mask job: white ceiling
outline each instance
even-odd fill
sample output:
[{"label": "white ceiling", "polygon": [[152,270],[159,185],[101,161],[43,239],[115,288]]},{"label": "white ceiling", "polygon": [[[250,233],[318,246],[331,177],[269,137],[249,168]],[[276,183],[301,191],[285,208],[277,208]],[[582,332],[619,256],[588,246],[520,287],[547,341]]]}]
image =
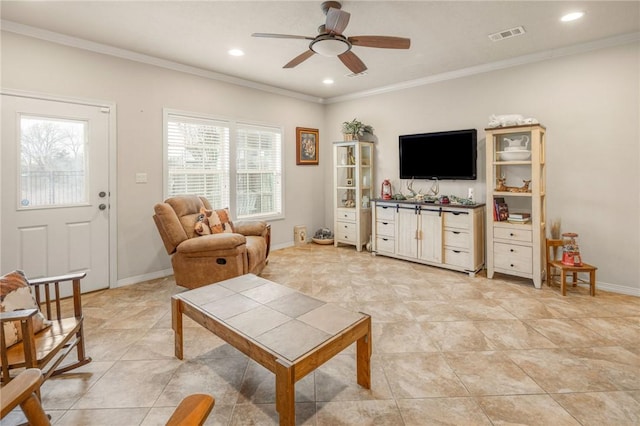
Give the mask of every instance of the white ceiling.
[{"label": "white ceiling", "polygon": [[[1,1],[0,10],[4,29],[26,33],[24,28],[33,27],[221,74],[328,100],[454,72],[461,72],[472,67],[490,67],[494,64],[515,62],[524,55],[539,57],[559,54],[569,47],[606,39],[637,39],[640,28],[640,1],[343,1],[342,9],[352,14],[345,35],[388,35],[411,38],[410,50],[375,49],[355,46],[353,50],[369,68],[365,76],[347,77],[350,73],[338,59],[315,55],[294,69],[282,69],[284,64],[307,49],[308,40],[253,38],[251,33],[260,32],[315,36],[325,18],[320,8],[321,1]],[[489,41],[488,34],[523,25],[527,34],[497,42]],[[560,22],[561,15],[574,10],[585,11],[585,16],[580,20],[569,23]],[[240,48],[246,52],[245,56],[233,57],[226,54],[230,48]],[[326,87],[321,81],[332,77],[336,83]]]}]

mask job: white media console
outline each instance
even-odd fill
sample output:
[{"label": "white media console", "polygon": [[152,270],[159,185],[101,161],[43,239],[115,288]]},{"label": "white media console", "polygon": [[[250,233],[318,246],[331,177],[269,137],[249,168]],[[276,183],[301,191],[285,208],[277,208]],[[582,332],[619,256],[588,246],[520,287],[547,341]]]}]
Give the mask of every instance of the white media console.
[{"label": "white media console", "polygon": [[372,252],[376,254],[466,272],[472,277],[484,266],[484,204],[469,206],[393,200],[375,200],[372,204]]}]

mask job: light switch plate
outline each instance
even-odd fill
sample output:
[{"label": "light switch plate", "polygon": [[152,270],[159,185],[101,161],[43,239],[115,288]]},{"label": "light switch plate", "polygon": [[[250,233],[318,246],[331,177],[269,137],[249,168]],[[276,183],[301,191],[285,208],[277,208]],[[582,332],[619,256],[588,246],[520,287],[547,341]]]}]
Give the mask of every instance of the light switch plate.
[{"label": "light switch plate", "polygon": [[136,173],[136,178],[135,176],[136,182],[137,183],[147,183],[147,174],[145,173]]}]

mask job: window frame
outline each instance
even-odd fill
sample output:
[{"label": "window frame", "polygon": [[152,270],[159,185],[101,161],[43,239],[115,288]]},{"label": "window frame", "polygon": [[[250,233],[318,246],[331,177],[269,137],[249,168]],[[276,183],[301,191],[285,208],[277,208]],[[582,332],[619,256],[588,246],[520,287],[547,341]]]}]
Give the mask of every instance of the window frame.
[{"label": "window frame", "polygon": [[[229,208],[234,220],[272,220],[285,219],[285,169],[284,146],[285,134],[283,126],[269,123],[237,119],[175,109],[163,108],[163,194],[165,199],[170,198],[168,184],[169,175],[168,140],[168,124],[172,117],[182,117],[189,119],[211,121],[217,124],[224,123],[228,124],[229,134]],[[280,134],[280,213],[258,214],[238,218],[238,205],[237,178],[238,174],[237,161],[238,127],[251,127],[252,126],[279,130]],[[228,206],[211,206],[215,208],[222,208]]]}]

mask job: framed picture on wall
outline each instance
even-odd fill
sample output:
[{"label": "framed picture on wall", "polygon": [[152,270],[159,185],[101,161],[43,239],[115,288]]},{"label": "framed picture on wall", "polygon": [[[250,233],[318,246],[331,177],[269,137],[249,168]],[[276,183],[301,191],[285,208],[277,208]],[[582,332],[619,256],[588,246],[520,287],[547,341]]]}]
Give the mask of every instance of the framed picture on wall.
[{"label": "framed picture on wall", "polygon": [[319,131],[316,129],[297,127],[296,130],[296,165],[319,165]]}]

